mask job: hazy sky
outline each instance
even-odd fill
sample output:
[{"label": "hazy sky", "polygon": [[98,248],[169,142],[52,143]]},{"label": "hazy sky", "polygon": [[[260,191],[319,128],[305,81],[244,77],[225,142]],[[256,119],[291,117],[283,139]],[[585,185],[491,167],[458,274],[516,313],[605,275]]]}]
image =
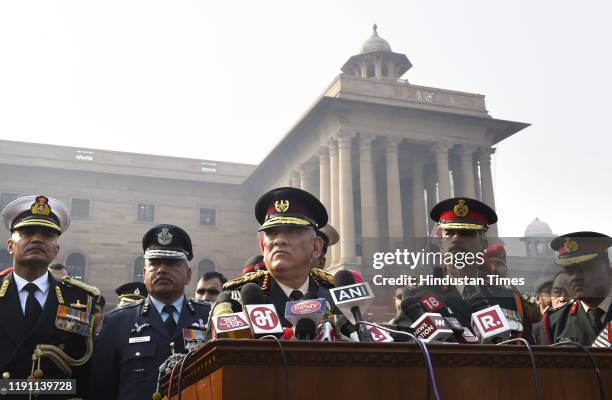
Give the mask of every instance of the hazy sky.
[{"label": "hazy sky", "polygon": [[531,127],[499,144],[494,161],[494,176],[501,235],[521,235],[526,225],[536,216],[549,223],[556,234],[586,229],[612,234],[610,211],[612,195],[611,167],[612,137],[609,120],[612,90],[610,46],[612,5],[605,1],[358,1],[261,2],[127,1],[14,1],[0,1],[0,139],[4,139],[258,164],[337,74],[342,65],[371,34],[371,24],[378,23],[380,35],[389,41],[394,51],[406,54],[414,66],[405,76],[414,84],[485,94],[489,112],[493,117],[532,123]]}]

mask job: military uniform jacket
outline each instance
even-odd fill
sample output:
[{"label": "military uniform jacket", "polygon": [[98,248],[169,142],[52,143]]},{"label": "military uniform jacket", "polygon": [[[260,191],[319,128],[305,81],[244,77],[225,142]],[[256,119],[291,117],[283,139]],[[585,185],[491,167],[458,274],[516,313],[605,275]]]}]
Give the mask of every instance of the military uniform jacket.
[{"label": "military uniform jacket", "polygon": [[[71,378],[76,380],[77,395],[61,396],[45,396],[45,398],[63,398],[85,396],[88,388],[90,365],[89,359],[92,353],[88,351],[87,341],[92,341],[92,332],[93,322],[92,318],[85,323],[89,326],[89,337],[59,329],[56,325],[56,318],[58,314],[58,306],[62,304],[73,310],[86,311],[93,315],[94,295],[100,294],[97,289],[67,277],[61,281],[57,281],[49,274],[49,291],[39,320],[31,331],[27,331],[25,318],[21,306],[16,284],[12,272],[3,277],[0,289],[0,346],[0,372],[8,372],[11,379],[26,379],[32,372],[32,356],[37,345],[43,344],[56,346],[71,358],[87,360],[82,366],[71,366]],[[47,357],[41,357],[41,369],[43,373],[43,379],[66,379],[67,377],[61,369]],[[9,396],[16,399],[18,396]]]},{"label": "military uniform jacket", "polygon": [[[566,340],[574,341],[582,344],[586,346],[591,346],[593,342],[600,332],[595,332],[581,302],[576,300],[572,300],[564,305],[556,308],[547,310],[544,315],[543,321],[544,335],[547,344],[555,343]],[[612,320],[612,307],[609,307],[604,320],[604,324]]]},{"label": "military uniform jacket", "polygon": [[209,317],[210,305],[199,303],[192,299],[184,300],[175,331],[170,336],[160,315],[149,298],[127,305],[122,308],[115,309],[105,316],[104,324],[96,340],[92,362],[95,367],[92,372],[91,391],[91,399],[136,400],[150,400],[155,391],[158,377],[158,368],[171,354],[170,342],[174,342],[176,352],[185,353],[182,328],[203,327]]},{"label": "military uniform jacket", "polygon": [[[253,282],[257,284],[261,287],[264,294],[268,296],[275,307],[283,327],[290,327],[293,325],[284,318],[285,306],[289,299],[281,288],[268,271],[259,271],[246,274],[239,278],[228,282],[223,286],[224,292],[231,292],[232,298],[239,300],[241,287],[247,283]],[[308,292],[303,294],[305,298],[324,298],[329,302],[330,306],[334,305],[329,289],[333,287],[333,276],[319,269],[313,268],[309,275],[309,283]]]},{"label": "military uniform jacket", "polygon": [[[471,310],[465,299],[477,289],[471,286],[465,286],[463,296],[455,286],[424,286],[416,289],[415,294],[422,290],[429,291],[439,294],[454,313],[454,317],[458,319],[464,327],[469,327],[471,330]],[[518,307],[516,302],[515,291],[501,287],[493,287],[487,286],[481,288],[481,292],[487,299],[490,305],[499,305],[501,308],[516,311]],[[525,310],[526,306],[524,297],[519,296],[520,306],[523,310],[522,317],[523,330],[522,335],[530,344],[535,344],[532,333],[532,321],[530,321]]]}]

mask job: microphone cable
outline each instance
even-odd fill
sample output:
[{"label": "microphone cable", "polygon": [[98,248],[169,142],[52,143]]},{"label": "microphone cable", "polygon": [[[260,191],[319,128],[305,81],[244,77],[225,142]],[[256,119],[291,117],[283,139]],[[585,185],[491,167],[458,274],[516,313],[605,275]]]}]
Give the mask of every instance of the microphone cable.
[{"label": "microphone cable", "polygon": [[532,347],[527,340],[521,337],[522,338],[516,338],[507,340],[496,344],[496,345],[500,345],[519,342],[524,344],[526,346],[529,356],[532,368],[534,384],[536,389],[536,400],[541,400],[541,385],[539,380],[538,371],[535,360]]},{"label": "microphone cable", "polygon": [[290,391],[288,371],[288,365],[285,353],[282,345],[280,340],[276,336],[269,334],[270,335],[265,335],[259,338],[259,340],[264,339],[273,339],[276,343],[280,351],[281,358],[283,363],[284,376],[285,384],[286,395],[285,399],[290,400]]},{"label": "microphone cable", "polygon": [[176,400],[181,400],[182,396],[181,383],[183,367],[187,359],[193,352],[195,348],[191,350],[179,361],[180,365],[179,371],[177,379],[177,383],[178,399]]},{"label": "microphone cable", "polygon": [[592,367],[596,373],[597,378],[599,387],[600,395],[600,399],[603,400],[605,399],[605,391],[602,380],[599,368],[595,359],[592,354],[588,349],[588,348],[580,343],[573,341],[565,341],[552,344],[551,347],[558,347],[566,345],[571,345],[578,348],[587,354],[589,360]]},{"label": "microphone cable", "polygon": [[434,395],[436,400],[440,400],[436,382],[432,364],[429,352],[426,343],[411,333],[395,330],[381,326],[377,324],[364,321],[357,321],[356,320],[357,324],[362,324],[372,326],[385,331],[396,334],[407,336],[413,339],[419,347],[422,353],[425,360],[425,364],[428,374],[428,390],[427,399],[429,399],[429,386],[433,387]]}]

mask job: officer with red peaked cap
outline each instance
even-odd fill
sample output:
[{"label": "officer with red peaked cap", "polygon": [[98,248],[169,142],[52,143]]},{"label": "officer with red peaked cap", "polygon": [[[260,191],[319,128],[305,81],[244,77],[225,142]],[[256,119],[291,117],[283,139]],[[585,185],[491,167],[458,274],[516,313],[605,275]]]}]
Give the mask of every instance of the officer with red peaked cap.
[{"label": "officer with red peaked cap", "polygon": [[[485,251],[488,245],[485,235],[489,227],[497,222],[498,218],[494,210],[484,203],[478,200],[465,197],[457,197],[444,200],[435,205],[430,212],[430,216],[435,223],[433,234],[441,253],[443,271],[453,279],[472,282],[482,275],[481,271],[485,260]],[[523,332],[519,334],[532,343],[531,322],[524,311],[525,305],[525,300],[520,293],[500,286],[492,285],[485,279],[485,285],[434,285],[414,288],[413,293],[421,291],[433,291],[439,293],[456,313],[456,317],[466,326],[471,326],[471,310],[468,305],[475,296],[482,296],[486,297],[490,305],[498,304],[501,308],[516,311],[516,319],[523,322]]]},{"label": "officer with red peaked cap", "polygon": [[612,316],[612,292],[611,287],[612,271],[608,254],[608,248],[612,246],[612,237],[597,232],[582,231],[565,234],[556,238],[551,242],[551,248],[558,253],[555,262],[567,274],[572,300],[560,307],[547,310],[545,314],[543,323],[546,337],[550,343],[566,340],[572,340],[587,346],[594,344],[610,347],[606,337],[600,338],[600,334],[611,326]]}]

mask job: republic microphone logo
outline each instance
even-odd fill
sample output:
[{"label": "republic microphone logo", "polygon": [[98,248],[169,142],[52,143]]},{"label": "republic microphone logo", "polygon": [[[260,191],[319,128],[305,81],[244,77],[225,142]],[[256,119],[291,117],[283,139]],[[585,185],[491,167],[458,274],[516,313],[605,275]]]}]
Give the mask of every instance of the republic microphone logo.
[{"label": "republic microphone logo", "polygon": [[291,312],[295,314],[300,315],[318,312],[321,308],[321,303],[318,301],[311,300],[307,301],[301,301],[291,306]]},{"label": "republic microphone logo", "polygon": [[498,315],[495,310],[491,310],[478,315],[478,319],[482,328],[485,333],[488,333],[494,331],[502,326],[503,322],[499,319]]},{"label": "republic microphone logo", "polygon": [[270,330],[274,328],[279,324],[279,320],[277,316],[274,312],[268,308],[259,306],[261,307],[255,307],[249,310],[249,318],[255,327],[264,330]]}]

